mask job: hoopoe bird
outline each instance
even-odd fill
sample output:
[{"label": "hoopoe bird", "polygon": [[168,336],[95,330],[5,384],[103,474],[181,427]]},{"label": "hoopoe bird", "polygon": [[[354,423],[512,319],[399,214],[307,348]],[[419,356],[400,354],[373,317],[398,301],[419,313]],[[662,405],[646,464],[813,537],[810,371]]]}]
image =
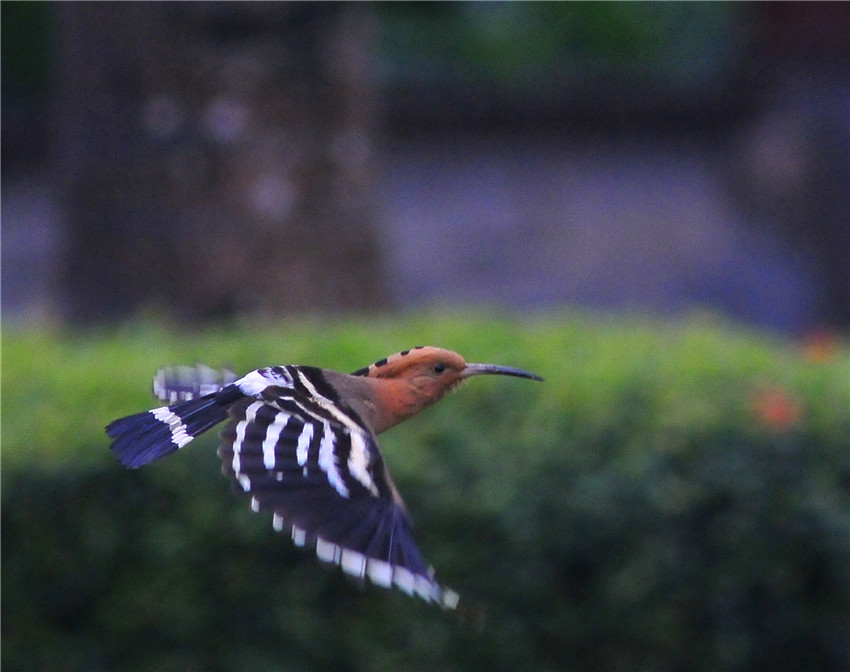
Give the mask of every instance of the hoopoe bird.
[{"label": "hoopoe bird", "polygon": [[153,381],[154,394],[167,405],[112,421],[106,428],[114,454],[125,466],[135,469],[172,453],[227,419],[218,453],[224,474],[250,497],[253,511],[272,511],[274,529],[290,532],[296,546],[314,545],[318,559],[341,566],[344,573],[386,588],[394,587],[450,610],[457,607],[459,595],[438,583],[413,538],[408,511],[386,468],[376,436],[430,406],[471,377],[488,373],[544,380],[531,372],[499,365],[467,363],[458,353],[434,347],[418,347],[395,354],[349,374],[310,366],[284,365],[257,369],[240,378],[227,371],[219,373],[207,367],[173,367],[159,371]]}]

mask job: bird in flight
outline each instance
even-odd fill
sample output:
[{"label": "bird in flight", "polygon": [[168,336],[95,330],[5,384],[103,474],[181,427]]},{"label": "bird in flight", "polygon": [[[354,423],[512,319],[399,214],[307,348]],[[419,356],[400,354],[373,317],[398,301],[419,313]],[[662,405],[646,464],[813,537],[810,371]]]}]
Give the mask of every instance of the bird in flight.
[{"label": "bird in flight", "polygon": [[218,452],[224,473],[250,497],[253,511],[271,511],[275,530],[290,532],[296,546],[314,545],[318,559],[339,565],[345,573],[387,588],[396,588],[451,610],[457,607],[459,594],[439,584],[414,540],[408,511],[388,472],[376,436],[430,406],[471,377],[486,374],[507,375],[542,381],[541,377],[523,370],[499,365],[467,363],[458,353],[435,347],[421,346],[396,353],[350,374],[310,366],[284,365],[257,369],[240,378],[227,371],[217,372],[207,367],[172,367],[158,371],[153,381],[154,394],[167,405],[115,420],[106,427],[112,450],[123,465],[134,469],[173,453],[204,432],[227,420]]}]

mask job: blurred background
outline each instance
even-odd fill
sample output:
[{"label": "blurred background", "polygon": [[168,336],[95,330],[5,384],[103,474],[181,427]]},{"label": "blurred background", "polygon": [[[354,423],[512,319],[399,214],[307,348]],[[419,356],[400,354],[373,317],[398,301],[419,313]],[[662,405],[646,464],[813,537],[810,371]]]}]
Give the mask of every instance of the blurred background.
[{"label": "blurred background", "polygon": [[[846,672],[850,667],[850,76],[850,3],[277,3],[267,2],[51,3],[2,1],[2,667],[10,671],[446,671]],[[444,345],[470,357],[530,369],[547,381],[481,380],[380,438],[386,459],[416,523],[415,536],[439,577],[487,615],[467,623],[398,592],[354,585],[272,531],[269,521],[232,496],[215,457],[215,431],[169,459],[132,472],[115,463],[102,428],[112,419],[151,407],[149,378],[161,366],[199,361],[243,371],[270,364],[303,363],[350,371],[418,342]]]},{"label": "blurred background", "polygon": [[3,2],[3,182],[2,311],[6,321],[34,317],[86,322],[150,312],[203,321],[241,314],[336,313],[470,305],[545,310],[566,306],[667,315],[707,309],[756,325],[794,334],[822,328],[846,330],[850,324],[850,85],[848,81],[850,11],[844,3],[665,4],[501,3],[167,3],[151,5]]}]

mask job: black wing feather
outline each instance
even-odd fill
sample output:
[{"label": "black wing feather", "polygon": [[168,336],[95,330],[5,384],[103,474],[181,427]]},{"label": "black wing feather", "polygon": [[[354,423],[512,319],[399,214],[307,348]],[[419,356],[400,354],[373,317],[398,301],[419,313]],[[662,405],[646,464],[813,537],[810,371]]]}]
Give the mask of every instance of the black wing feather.
[{"label": "black wing feather", "polygon": [[254,510],[274,512],[277,528],[292,528],[294,537],[315,545],[321,558],[338,562],[348,572],[386,586],[394,585],[414,594],[453,608],[457,595],[437,584],[412,535],[410,520],[387,475],[382,457],[373,435],[355,421],[346,424],[299,391],[290,388],[279,387],[263,391],[263,400],[245,399],[233,404],[229,411],[231,420],[222,433],[222,443],[219,450],[223,471],[243,491],[252,496]]}]

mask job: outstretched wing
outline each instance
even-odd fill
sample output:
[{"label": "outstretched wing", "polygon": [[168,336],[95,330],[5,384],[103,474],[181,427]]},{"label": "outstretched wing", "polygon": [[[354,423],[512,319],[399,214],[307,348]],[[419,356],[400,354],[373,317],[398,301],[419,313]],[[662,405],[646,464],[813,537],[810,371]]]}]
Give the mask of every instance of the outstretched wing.
[{"label": "outstretched wing", "polygon": [[237,382],[238,376],[232,371],[226,368],[216,369],[199,363],[194,366],[177,365],[164,368],[157,371],[152,383],[152,390],[154,395],[163,402],[172,405],[215,393],[230,384]]},{"label": "outstretched wing", "polygon": [[249,496],[254,511],[272,511],[275,529],[290,532],[297,545],[315,544],[317,555],[323,561],[337,563],[347,573],[385,587],[394,586],[450,609],[457,605],[458,595],[438,584],[412,537],[409,518],[388,476],[377,442],[358,418],[319,394],[322,382],[308,379],[321,374],[303,367],[287,367],[292,385],[268,385],[254,396],[237,401],[228,409],[231,420],[222,433],[223,442],[219,450],[224,472]]}]

